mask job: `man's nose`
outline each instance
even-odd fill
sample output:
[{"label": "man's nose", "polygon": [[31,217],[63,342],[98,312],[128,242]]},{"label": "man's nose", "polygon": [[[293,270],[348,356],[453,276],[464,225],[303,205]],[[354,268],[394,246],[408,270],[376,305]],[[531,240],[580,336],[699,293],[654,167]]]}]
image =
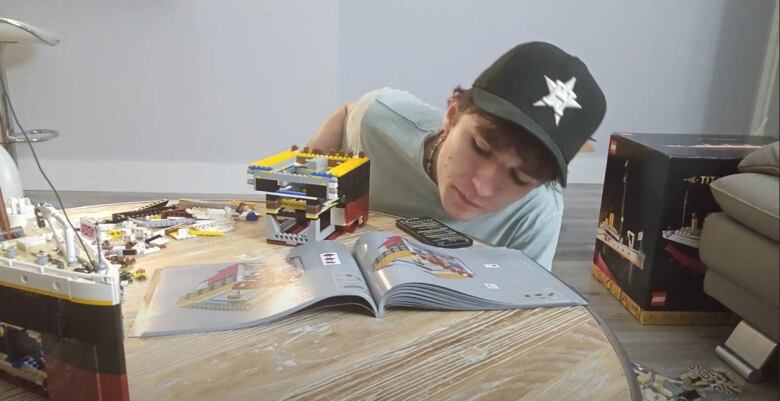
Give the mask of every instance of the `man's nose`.
[{"label": "man's nose", "polygon": [[488,197],[492,196],[498,192],[500,188],[500,167],[493,163],[486,163],[479,167],[474,176],[473,181],[477,194],[482,197]]}]

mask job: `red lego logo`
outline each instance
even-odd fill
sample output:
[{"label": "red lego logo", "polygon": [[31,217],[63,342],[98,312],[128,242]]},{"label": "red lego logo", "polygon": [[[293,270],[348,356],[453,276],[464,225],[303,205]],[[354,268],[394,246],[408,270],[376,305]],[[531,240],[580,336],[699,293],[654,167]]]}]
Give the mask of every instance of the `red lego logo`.
[{"label": "red lego logo", "polygon": [[615,155],[616,153],[617,147],[617,143],[615,140],[611,140],[610,142],[609,149],[609,154],[611,155]]},{"label": "red lego logo", "polygon": [[666,299],[667,295],[666,292],[652,292],[651,297],[651,306],[654,307],[662,307],[666,305]]}]

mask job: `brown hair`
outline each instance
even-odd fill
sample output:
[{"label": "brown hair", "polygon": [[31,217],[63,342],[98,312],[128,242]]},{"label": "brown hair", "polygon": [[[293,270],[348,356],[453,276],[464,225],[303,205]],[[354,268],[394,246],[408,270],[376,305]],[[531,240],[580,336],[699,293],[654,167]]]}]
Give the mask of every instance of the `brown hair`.
[{"label": "brown hair", "polygon": [[480,128],[480,132],[491,147],[495,149],[506,149],[511,147],[523,160],[522,171],[544,183],[560,182],[561,177],[554,157],[542,143],[525,129],[517,124],[484,111],[477,106],[473,99],[473,93],[471,89],[463,89],[459,86],[454,89],[448,101],[448,106],[456,100],[456,113],[453,119],[453,125],[463,114],[469,114],[479,117],[478,124]]}]

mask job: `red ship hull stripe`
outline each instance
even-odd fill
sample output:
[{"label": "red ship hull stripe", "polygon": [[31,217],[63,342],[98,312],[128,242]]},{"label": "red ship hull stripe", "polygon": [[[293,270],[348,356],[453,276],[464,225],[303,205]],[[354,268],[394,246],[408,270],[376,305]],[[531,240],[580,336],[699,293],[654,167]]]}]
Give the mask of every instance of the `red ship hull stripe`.
[{"label": "red ship hull stripe", "polygon": [[127,374],[119,374],[99,373],[78,368],[78,367],[51,357],[45,357],[49,397],[51,401],[130,401]]}]

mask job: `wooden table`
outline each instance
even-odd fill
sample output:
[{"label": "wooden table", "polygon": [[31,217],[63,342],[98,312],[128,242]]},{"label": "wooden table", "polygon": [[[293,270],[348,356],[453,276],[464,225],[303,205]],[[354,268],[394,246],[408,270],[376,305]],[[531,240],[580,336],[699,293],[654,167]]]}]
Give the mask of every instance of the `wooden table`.
[{"label": "wooden table", "polygon": [[[642,400],[622,346],[589,308],[583,306],[524,310],[477,312],[447,312],[391,310],[380,320],[361,312],[344,309],[321,309],[301,312],[280,321],[248,329],[153,338],[125,338],[125,347],[130,391],[132,400],[418,400]],[[172,242],[162,252],[139,257],[136,265],[150,272],[165,266],[236,261],[285,252],[290,249],[265,243],[265,222],[253,222],[238,222],[237,229],[223,237],[204,237]],[[124,327],[127,334],[147,288],[147,282],[136,282],[126,288],[123,303]],[[126,203],[74,209],[69,212],[73,220],[85,215],[104,216],[141,206],[145,203]],[[339,238],[350,246],[360,234],[373,229],[395,230],[393,217],[372,213],[367,225],[356,232]],[[0,399],[40,399],[0,381]]]}]

